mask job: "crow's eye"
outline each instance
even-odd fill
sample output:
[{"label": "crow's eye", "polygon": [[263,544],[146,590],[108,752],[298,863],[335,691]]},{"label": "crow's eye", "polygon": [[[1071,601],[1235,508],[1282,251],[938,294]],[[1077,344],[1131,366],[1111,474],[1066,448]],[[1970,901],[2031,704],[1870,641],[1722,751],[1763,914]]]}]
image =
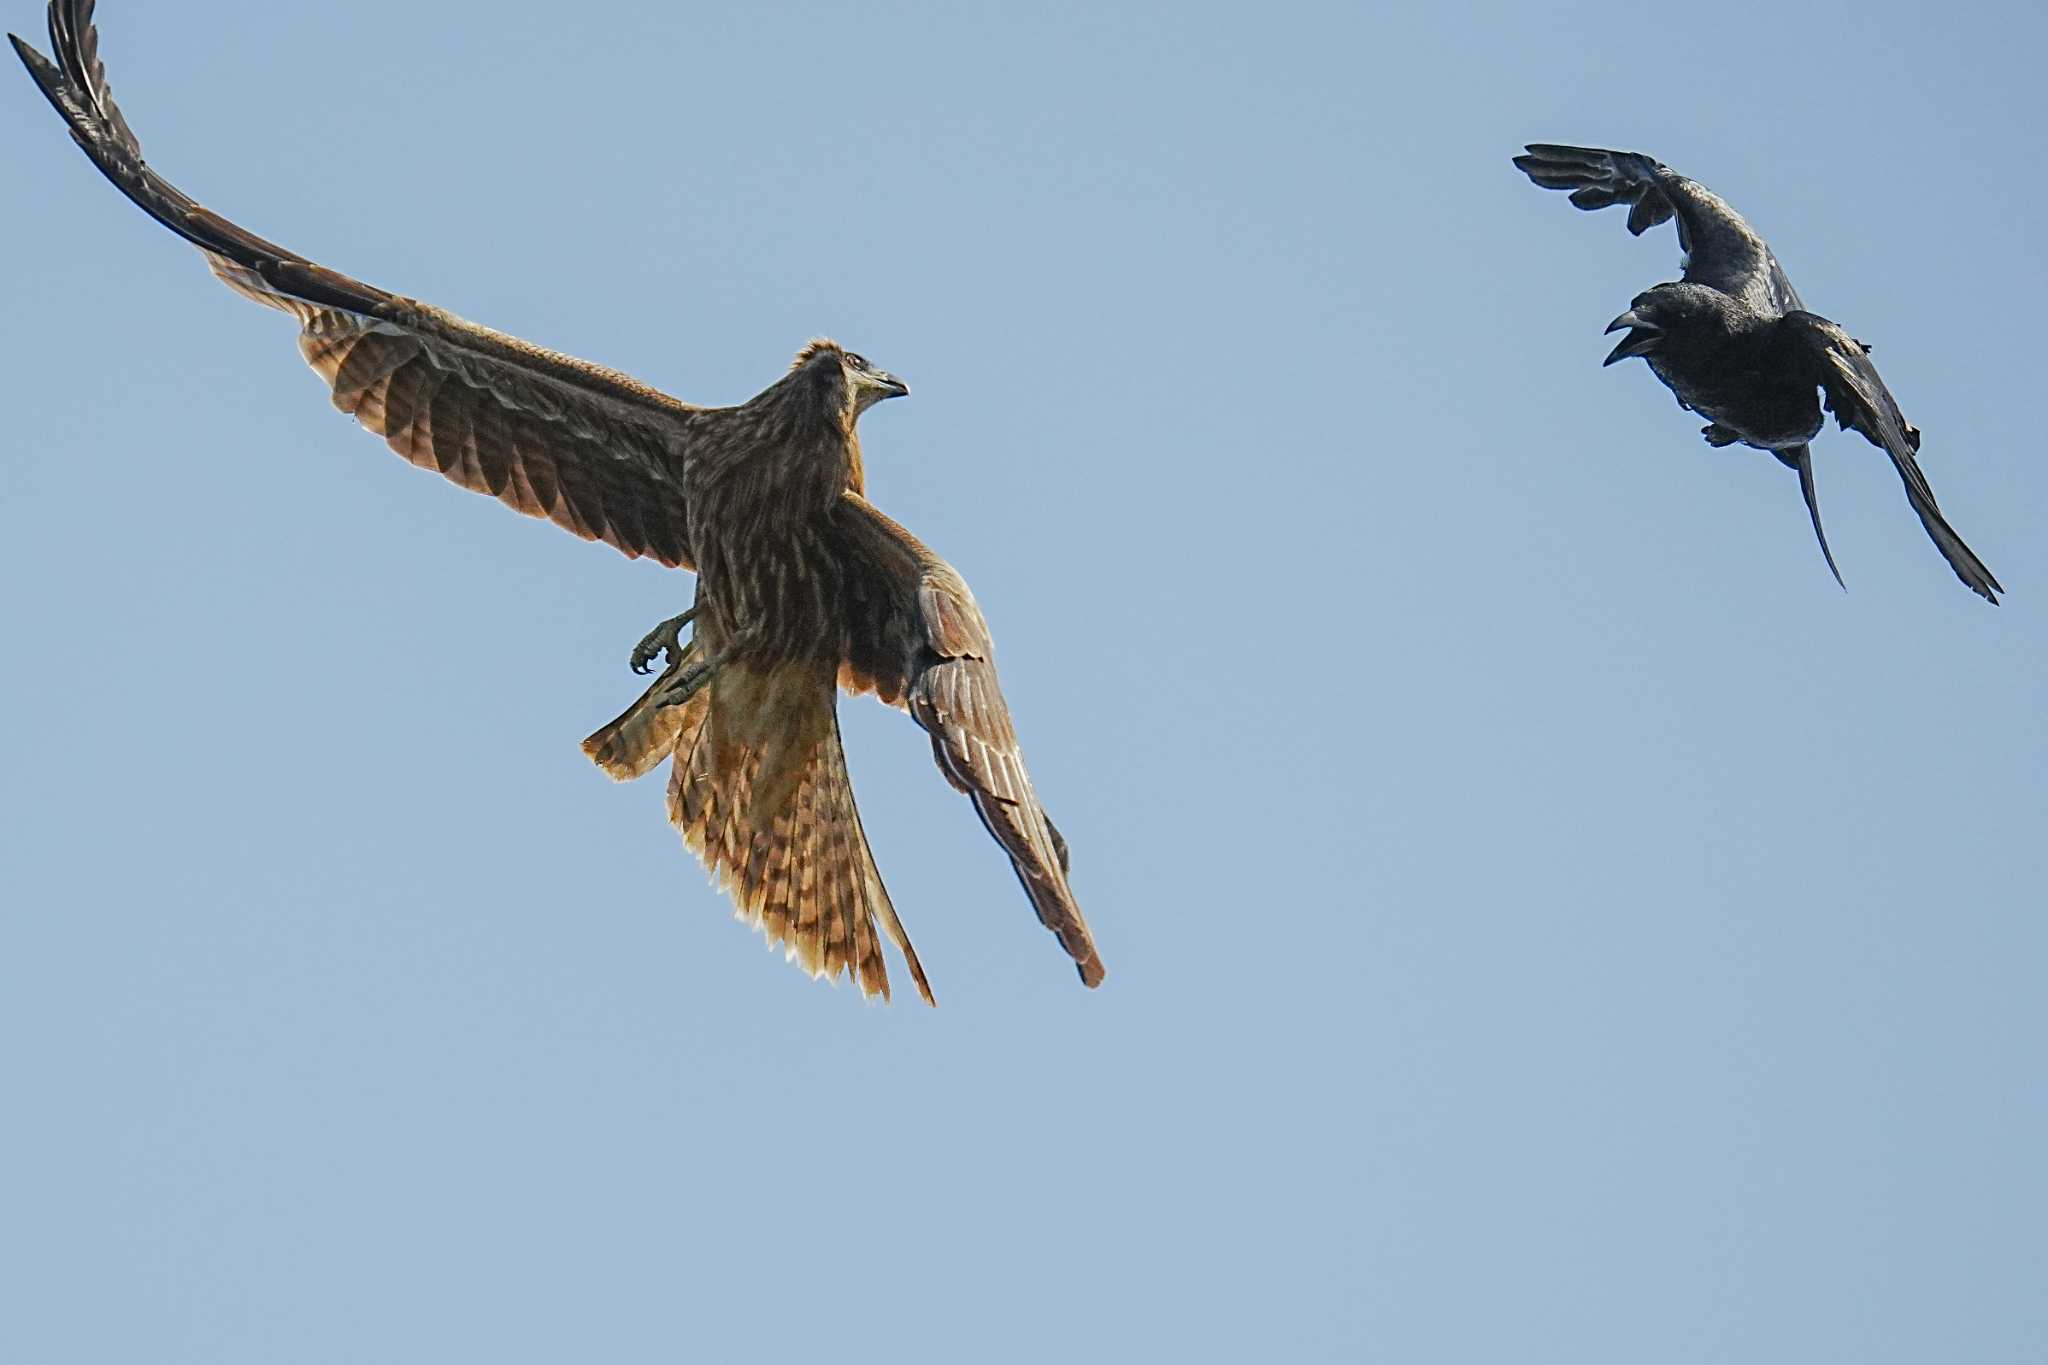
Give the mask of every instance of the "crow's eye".
[{"label": "crow's eye", "polygon": [[845,357],[847,364],[857,371],[867,371],[870,367],[866,359],[857,354],[847,353]]}]

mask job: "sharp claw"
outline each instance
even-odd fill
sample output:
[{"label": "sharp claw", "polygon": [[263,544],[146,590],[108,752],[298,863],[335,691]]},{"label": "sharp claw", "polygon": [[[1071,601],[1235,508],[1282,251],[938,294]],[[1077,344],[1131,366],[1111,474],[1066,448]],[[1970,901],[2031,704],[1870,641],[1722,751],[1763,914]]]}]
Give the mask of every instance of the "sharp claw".
[{"label": "sharp claw", "polygon": [[700,661],[679,675],[659,702],[661,708],[684,705],[709,682],[725,661],[725,654],[720,654],[709,659]]},{"label": "sharp claw", "polygon": [[675,664],[683,654],[679,630],[696,616],[695,608],[677,617],[662,623],[647,634],[631,653],[630,667],[635,674],[645,675],[652,672],[652,662],[658,654],[670,665]]}]

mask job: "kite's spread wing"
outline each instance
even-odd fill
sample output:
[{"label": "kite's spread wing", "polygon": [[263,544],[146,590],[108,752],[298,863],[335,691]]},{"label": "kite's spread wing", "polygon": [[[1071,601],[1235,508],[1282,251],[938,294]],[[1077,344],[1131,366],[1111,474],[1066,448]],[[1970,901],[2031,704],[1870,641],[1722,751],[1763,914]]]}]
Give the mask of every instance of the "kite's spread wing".
[{"label": "kite's spread wing", "polygon": [[968,796],[989,832],[1006,852],[1040,919],[1073,958],[1084,983],[1094,987],[1106,973],[1067,877],[1067,850],[1034,791],[997,677],[988,630],[964,579],[917,539],[854,493],[843,494],[837,516],[847,550],[851,633],[840,685],[852,691],[873,691],[885,702],[902,705],[929,734],[936,763],[952,785]]},{"label": "kite's spread wing", "polygon": [[691,406],[616,372],[535,346],[335,272],[255,235],[202,207],[151,170],[108,89],[92,24],[93,0],[51,0],[49,26],[55,62],[11,36],[17,54],[91,160],[114,185],[153,218],[203,251],[216,273],[239,293],[298,318],[304,357],[332,386],[334,401],[412,462],[582,536],[673,566],[692,566],[680,466]]}]

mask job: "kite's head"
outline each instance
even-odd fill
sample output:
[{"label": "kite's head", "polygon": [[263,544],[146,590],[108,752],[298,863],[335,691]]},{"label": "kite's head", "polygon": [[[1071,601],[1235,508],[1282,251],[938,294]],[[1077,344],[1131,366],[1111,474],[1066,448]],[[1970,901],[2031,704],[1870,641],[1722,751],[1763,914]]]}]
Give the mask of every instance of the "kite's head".
[{"label": "kite's head", "polygon": [[851,416],[856,418],[868,408],[884,399],[908,395],[908,386],[897,377],[875,366],[862,356],[845,350],[836,342],[823,338],[813,341],[800,352],[793,365],[793,371],[804,371],[816,366],[821,378],[836,379],[842,388]]}]

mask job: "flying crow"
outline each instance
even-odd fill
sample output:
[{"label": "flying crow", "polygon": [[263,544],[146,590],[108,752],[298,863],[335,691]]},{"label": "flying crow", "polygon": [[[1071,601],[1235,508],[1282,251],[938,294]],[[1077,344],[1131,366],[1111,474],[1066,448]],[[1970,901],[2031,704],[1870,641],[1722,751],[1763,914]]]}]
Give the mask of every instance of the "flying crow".
[{"label": "flying crow", "polygon": [[1606,330],[1626,332],[1604,363],[1641,355],[1683,406],[1709,419],[1703,435],[1715,447],[1739,443],[1769,451],[1798,474],[1803,496],[1829,569],[1842,582],[1820,522],[1808,443],[1824,425],[1820,396],[1843,428],[1854,428],[1889,454],[1904,484],[1908,499],[1936,545],[1965,585],[1996,605],[2002,586],[1945,520],[1916,459],[1921,434],[1903,416],[1869,358],[1869,349],[1832,321],[1807,311],[1767,244],[1730,206],[1711,191],[1643,154],[1535,143],[1512,162],[1541,188],[1569,190],[1571,203],[1586,211],[1627,203],[1632,235],[1675,217],[1686,264],[1681,281],[1658,285],[1640,295]]}]

